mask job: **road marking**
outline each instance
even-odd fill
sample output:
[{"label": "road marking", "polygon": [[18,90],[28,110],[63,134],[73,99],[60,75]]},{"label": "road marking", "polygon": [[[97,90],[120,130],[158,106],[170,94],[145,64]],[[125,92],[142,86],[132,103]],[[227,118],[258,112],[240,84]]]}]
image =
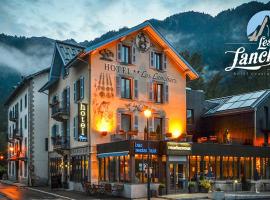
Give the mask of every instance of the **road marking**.
[{"label": "road marking", "polygon": [[26,187],[30,190],[40,192],[54,196],[67,199],[72,200],[76,200],[68,197],[67,197],[52,193],[41,190],[28,187]]}]

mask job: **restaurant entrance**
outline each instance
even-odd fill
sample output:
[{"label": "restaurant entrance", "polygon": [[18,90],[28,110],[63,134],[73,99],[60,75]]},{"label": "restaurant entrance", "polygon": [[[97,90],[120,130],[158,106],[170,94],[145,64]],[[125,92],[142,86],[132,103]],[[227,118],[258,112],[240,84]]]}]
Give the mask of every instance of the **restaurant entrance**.
[{"label": "restaurant entrance", "polygon": [[187,166],[186,162],[170,162],[169,165],[168,169],[169,174],[168,193],[175,193],[184,192],[187,187]]}]

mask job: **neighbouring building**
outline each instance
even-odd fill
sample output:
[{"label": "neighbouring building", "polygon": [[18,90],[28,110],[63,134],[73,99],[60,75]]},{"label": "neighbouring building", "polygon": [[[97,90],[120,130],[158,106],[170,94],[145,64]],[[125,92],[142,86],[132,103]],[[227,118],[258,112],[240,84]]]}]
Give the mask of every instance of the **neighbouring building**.
[{"label": "neighbouring building", "polygon": [[[121,182],[125,184],[122,195],[133,198],[146,195],[145,181],[146,139],[146,119],[142,112],[147,108],[152,109],[152,115],[149,120],[149,124],[152,166],[152,179],[155,188],[160,183],[169,180],[170,170],[174,171],[177,169],[185,171],[188,163],[185,156],[178,158],[174,156],[170,157],[165,156],[171,151],[164,152],[159,148],[161,144],[166,146],[168,138],[176,138],[186,131],[186,78],[194,79],[198,77],[197,73],[192,68],[148,21],[147,21],[124,32],[87,48],[61,42],[56,42],[49,80],[40,91],[48,90],[50,107],[49,112],[49,161],[51,186],[62,180],[62,186],[77,190],[82,190],[81,181],[89,181],[93,183],[104,182]],[[182,165],[176,165],[176,161],[182,161]]]},{"label": "neighbouring building", "polygon": [[39,92],[40,87],[48,81],[49,68],[25,77],[22,80],[15,88],[14,90],[8,98],[5,103],[8,109],[8,178],[11,180],[30,185],[46,185],[48,180],[48,112],[48,104],[47,95]]}]

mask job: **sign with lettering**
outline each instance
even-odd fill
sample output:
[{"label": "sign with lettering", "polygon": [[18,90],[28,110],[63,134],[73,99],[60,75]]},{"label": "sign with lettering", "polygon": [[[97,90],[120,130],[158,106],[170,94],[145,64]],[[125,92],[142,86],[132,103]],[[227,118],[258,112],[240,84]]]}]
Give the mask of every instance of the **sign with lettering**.
[{"label": "sign with lettering", "polygon": [[[135,154],[144,154],[148,153],[147,142],[135,142],[134,149]],[[157,147],[153,147],[153,145],[151,144],[149,144],[149,153],[152,154],[157,154],[158,152]]]},{"label": "sign with lettering", "polygon": [[167,153],[169,154],[186,155],[190,154],[192,149],[190,143],[183,143],[171,142],[167,142]]},{"label": "sign with lettering", "polygon": [[117,65],[112,64],[108,63],[105,63],[105,70],[108,71],[116,72],[122,75],[138,76],[142,78],[158,81],[170,82],[171,83],[176,83],[176,79],[166,74],[167,73],[156,72],[153,74],[148,73],[146,70],[139,70],[134,68],[132,69],[127,66]]},{"label": "sign with lettering", "polygon": [[82,142],[87,142],[88,137],[87,136],[87,104],[83,103],[78,103],[78,113],[79,111],[78,116],[78,140]]}]

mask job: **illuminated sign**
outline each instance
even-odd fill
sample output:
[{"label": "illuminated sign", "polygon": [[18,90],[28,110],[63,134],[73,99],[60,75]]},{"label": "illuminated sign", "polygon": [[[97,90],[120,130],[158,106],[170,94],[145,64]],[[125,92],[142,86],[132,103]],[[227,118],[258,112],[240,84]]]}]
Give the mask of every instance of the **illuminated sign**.
[{"label": "illuminated sign", "polygon": [[181,153],[179,154],[189,154],[191,151],[191,144],[189,143],[183,143],[171,142],[167,142],[167,151],[172,153],[173,152],[177,153],[177,154]]},{"label": "illuminated sign", "polygon": [[82,142],[87,142],[87,112],[87,104],[83,103],[79,103],[78,106],[78,113],[79,111],[78,116],[78,140]]},{"label": "illuminated sign", "polygon": [[[148,153],[147,148],[148,150],[147,145],[147,143],[135,142],[135,147],[134,149],[135,153],[139,154],[143,154]],[[149,153],[153,154],[157,154],[158,150],[157,152],[157,148],[153,147],[150,147],[153,145],[149,145]]]}]

